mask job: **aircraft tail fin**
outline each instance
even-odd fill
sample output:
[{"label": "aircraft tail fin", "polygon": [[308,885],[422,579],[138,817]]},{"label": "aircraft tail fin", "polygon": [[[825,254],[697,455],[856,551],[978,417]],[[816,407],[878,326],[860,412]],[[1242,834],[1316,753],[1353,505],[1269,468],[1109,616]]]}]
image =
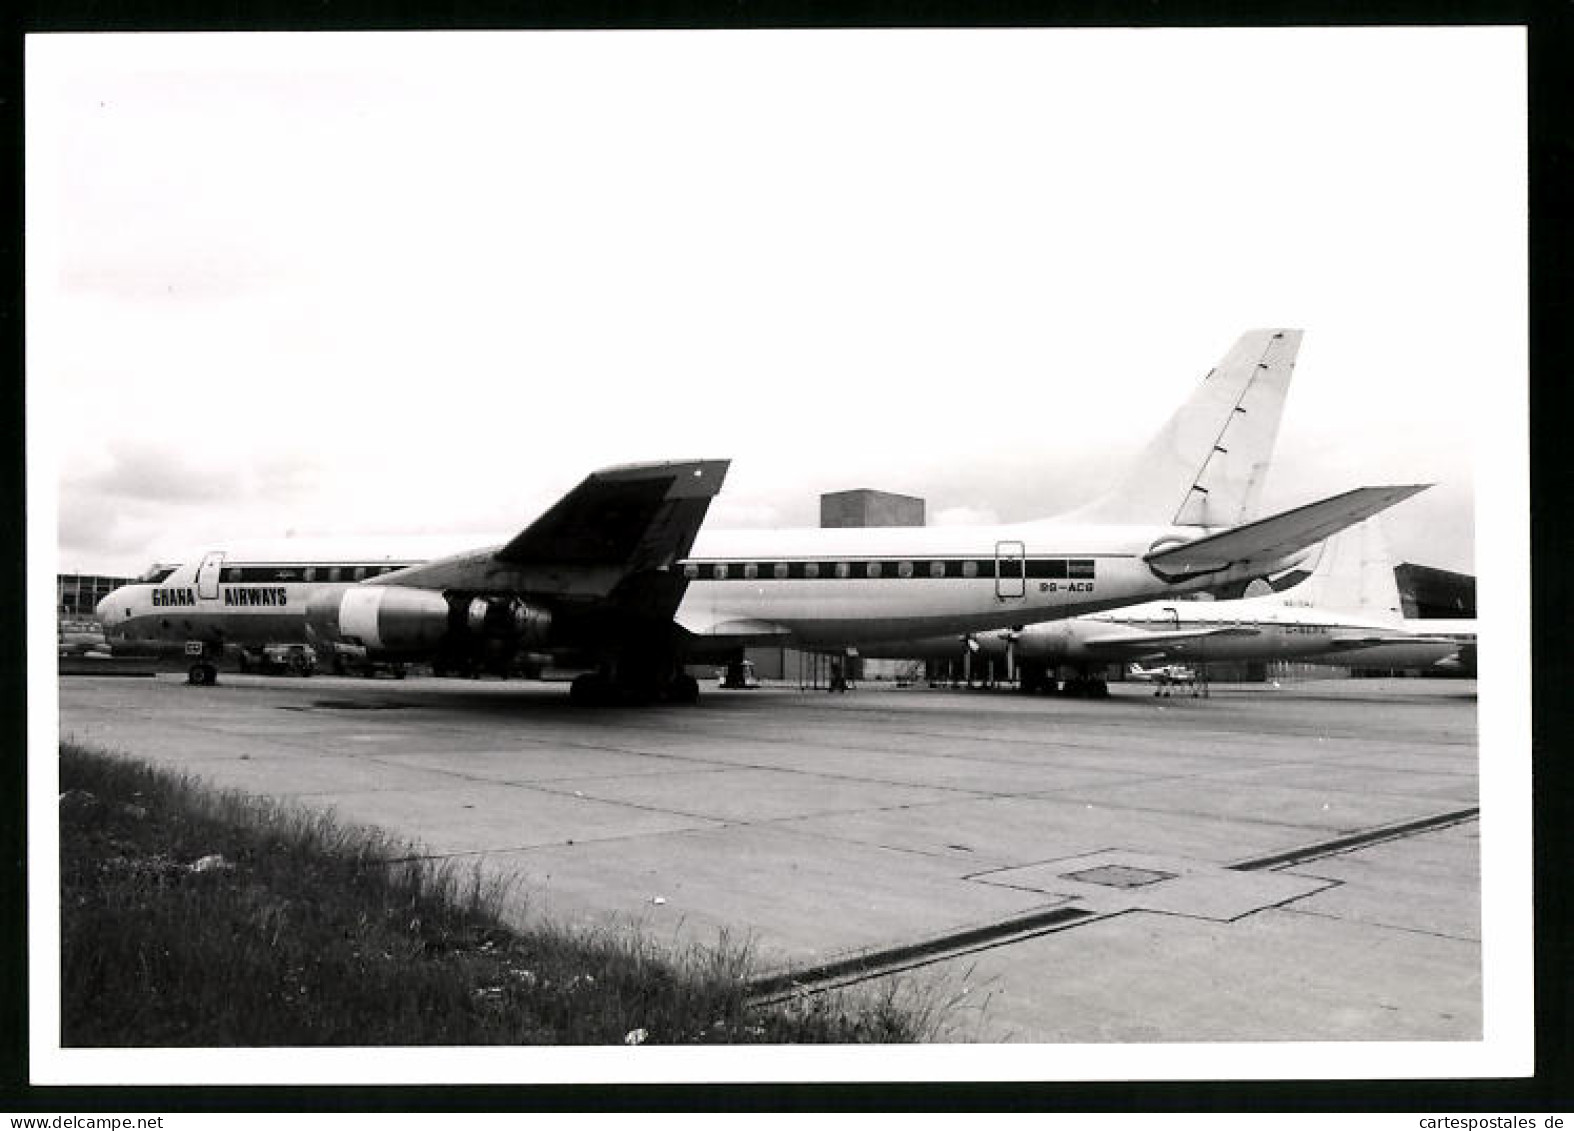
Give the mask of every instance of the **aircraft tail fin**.
[{"label": "aircraft tail fin", "polygon": [[1076,519],[1091,522],[1221,527],[1237,525],[1254,517],[1271,457],[1303,331],[1291,329],[1263,329],[1246,332],[1145,448],[1114,489],[1075,513]]},{"label": "aircraft tail fin", "polygon": [[1324,542],[1316,565],[1307,579],[1287,593],[1321,608],[1360,613],[1368,618],[1401,624],[1404,620],[1400,595],[1379,519],[1374,517],[1338,533]]}]

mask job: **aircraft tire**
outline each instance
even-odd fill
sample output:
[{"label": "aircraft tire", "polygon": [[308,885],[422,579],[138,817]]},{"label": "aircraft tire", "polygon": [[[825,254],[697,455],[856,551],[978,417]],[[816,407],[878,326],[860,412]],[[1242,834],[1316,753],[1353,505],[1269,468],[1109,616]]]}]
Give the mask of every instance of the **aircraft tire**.
[{"label": "aircraft tire", "polygon": [[698,680],[686,673],[678,673],[670,683],[667,698],[671,703],[692,704],[698,702],[700,690]]},{"label": "aircraft tire", "polygon": [[191,665],[188,671],[188,683],[197,686],[211,686],[217,684],[217,668],[210,663],[200,662]]},{"label": "aircraft tire", "polygon": [[611,687],[609,681],[599,673],[588,672],[575,677],[570,688],[570,699],[572,704],[578,707],[597,707],[606,705],[611,699]]}]

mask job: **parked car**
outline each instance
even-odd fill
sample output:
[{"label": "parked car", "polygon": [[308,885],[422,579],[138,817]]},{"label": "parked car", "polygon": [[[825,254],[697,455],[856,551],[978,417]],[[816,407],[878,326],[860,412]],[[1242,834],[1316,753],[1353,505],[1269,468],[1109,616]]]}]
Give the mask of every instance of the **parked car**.
[{"label": "parked car", "polygon": [[330,660],[332,671],[340,675],[353,674],[371,678],[385,673],[397,679],[405,679],[409,665],[402,662],[369,659],[366,649],[346,644],[332,644],[330,648]]},{"label": "parked car", "polygon": [[257,650],[243,650],[240,655],[240,667],[243,672],[255,670],[263,674],[285,674],[305,677],[314,674],[317,668],[317,654],[309,644],[268,644]]}]

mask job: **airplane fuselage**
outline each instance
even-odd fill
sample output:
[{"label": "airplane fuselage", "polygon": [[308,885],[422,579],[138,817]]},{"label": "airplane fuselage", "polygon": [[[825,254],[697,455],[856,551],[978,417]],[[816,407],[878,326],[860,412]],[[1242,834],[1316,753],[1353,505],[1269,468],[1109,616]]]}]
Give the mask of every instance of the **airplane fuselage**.
[{"label": "airplane fuselage", "polygon": [[[1182,657],[1194,661],[1316,661],[1323,658],[1353,666],[1426,668],[1455,654],[1465,641],[1461,638],[1439,640],[1427,621],[1399,625],[1380,619],[1318,608],[1284,605],[1276,597],[1223,602],[1191,601],[1140,604],[1048,624],[1032,625],[1018,633],[984,633],[973,636],[973,654],[987,658],[1004,658],[1009,648],[1016,661],[1074,664],[1116,663],[1138,654]],[[880,648],[870,654],[925,658],[957,658],[965,644],[953,635]],[[1215,634],[1136,651],[1122,640],[1169,632],[1200,632],[1215,629]],[[1358,646],[1359,638],[1390,638],[1414,632],[1416,640]]]},{"label": "airplane fuselage", "polygon": [[[939,634],[966,633],[1063,618],[1202,589],[1237,579],[1234,569],[1176,583],[1157,577],[1141,556],[1159,542],[1189,540],[1207,532],[1200,528],[1085,526],[1050,521],[1001,526],[731,531],[700,535],[686,559],[671,566],[687,583],[675,621],[689,632],[698,653],[768,641],[829,650]],[[111,641],[256,645],[307,640],[305,612],[309,601],[327,589],[398,583],[385,575],[427,559],[407,551],[345,548],[316,553],[305,546],[284,542],[265,547],[214,550],[180,565],[166,576],[120,588],[99,609]],[[1295,558],[1273,565],[1286,569]]]},{"label": "airplane fuselage", "polygon": [[873,528],[826,530],[702,532],[682,569],[689,583],[676,621],[701,637],[773,640],[815,648],[859,647],[939,633],[970,632],[1069,617],[1171,595],[1193,592],[1236,579],[1235,570],[1176,583],[1158,577],[1141,558],[1152,546],[1166,540],[1191,540],[1201,529],[1087,526],[1050,521],[984,528],[964,527]]}]

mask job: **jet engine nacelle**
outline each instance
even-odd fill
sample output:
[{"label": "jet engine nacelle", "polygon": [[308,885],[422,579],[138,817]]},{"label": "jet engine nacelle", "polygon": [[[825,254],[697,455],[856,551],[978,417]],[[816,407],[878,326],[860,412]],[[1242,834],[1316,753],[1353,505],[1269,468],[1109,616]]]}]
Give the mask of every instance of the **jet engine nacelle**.
[{"label": "jet engine nacelle", "polygon": [[1019,661],[1062,662],[1084,658],[1086,651],[1078,625],[1064,622],[1051,622],[1035,625],[1018,635],[1014,642],[1015,654]]},{"label": "jet engine nacelle", "polygon": [[318,593],[307,605],[306,624],[313,641],[360,646],[375,654],[416,655],[434,652],[440,647],[464,647],[484,641],[503,642],[515,646],[538,645],[546,641],[552,623],[551,613],[516,598],[485,597],[451,598],[435,590],[390,586],[355,586]]},{"label": "jet engine nacelle", "polygon": [[317,642],[358,645],[376,654],[416,654],[433,650],[448,633],[450,620],[449,603],[441,593],[431,590],[390,586],[353,586],[344,589],[324,591],[314,596],[307,604],[306,619],[309,636]]},{"label": "jet engine nacelle", "polygon": [[531,605],[517,598],[491,598],[478,596],[470,600],[465,611],[465,622],[468,635],[477,638],[503,638],[520,645],[536,645],[545,641],[550,630],[552,619],[550,612]]}]

